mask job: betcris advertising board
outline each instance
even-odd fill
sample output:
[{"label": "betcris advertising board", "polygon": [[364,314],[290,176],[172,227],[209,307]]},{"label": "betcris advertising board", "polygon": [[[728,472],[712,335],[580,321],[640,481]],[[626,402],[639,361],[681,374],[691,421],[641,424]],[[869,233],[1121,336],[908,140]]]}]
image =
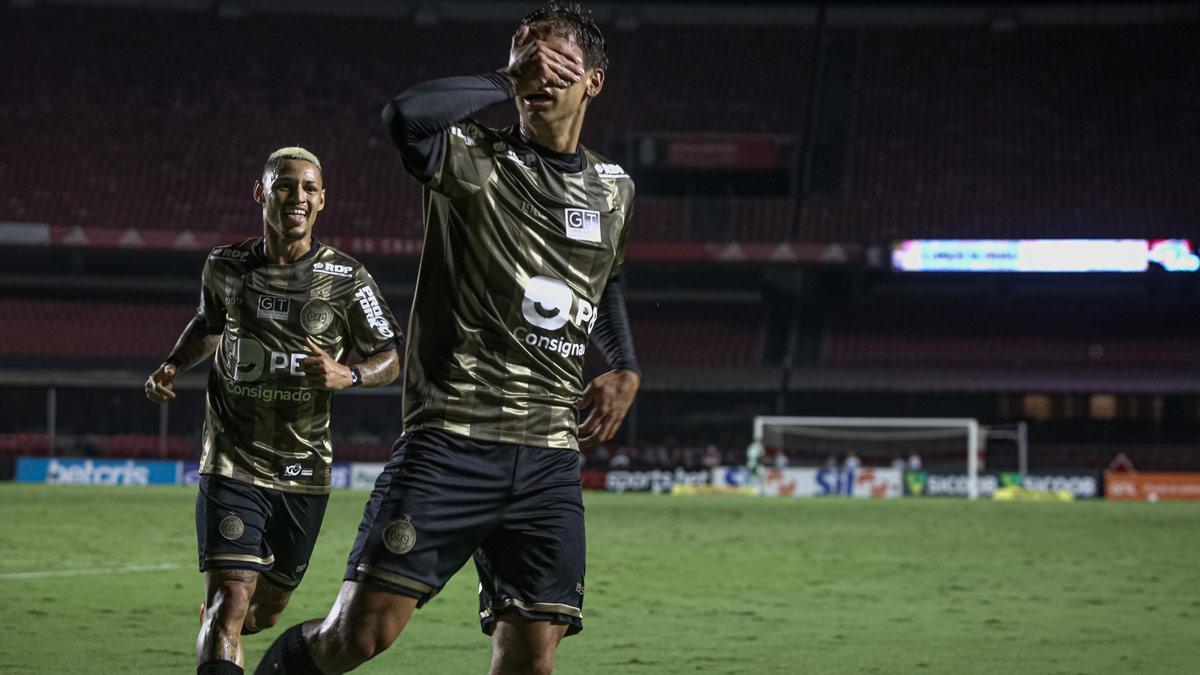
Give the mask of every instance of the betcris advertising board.
[{"label": "betcris advertising board", "polygon": [[59,458],[36,458],[20,457],[17,461],[16,481],[20,482],[60,484],[137,485],[175,485],[180,483],[182,478],[181,463],[174,461],[151,461],[123,459]]},{"label": "betcris advertising board", "polygon": [[[17,460],[16,481],[30,483],[120,485],[174,485],[197,486],[200,478],[199,463],[194,461],[167,461],[120,459],[62,458],[36,458],[22,457]],[[344,462],[332,465],[331,481],[333,489],[351,488],[352,464]]]},{"label": "betcris advertising board", "polygon": [[[846,470],[822,468],[764,469],[761,481],[762,494],[769,496],[807,497],[840,496],[859,498],[895,498],[903,495],[901,471],[889,468],[863,468]],[[712,483],[716,485],[738,487],[752,485],[747,470],[743,467],[715,467],[712,474]]]}]

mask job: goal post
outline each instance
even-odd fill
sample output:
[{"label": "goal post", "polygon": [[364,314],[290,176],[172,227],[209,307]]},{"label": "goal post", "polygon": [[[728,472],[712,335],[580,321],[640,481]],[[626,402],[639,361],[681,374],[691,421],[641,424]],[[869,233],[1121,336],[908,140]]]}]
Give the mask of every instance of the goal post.
[{"label": "goal post", "polygon": [[935,450],[934,456],[958,457],[964,460],[967,483],[967,497],[973,500],[979,497],[981,426],[976,418],[883,418],[861,417],[763,416],[755,416],[753,423],[753,440],[764,448],[768,454],[782,452],[789,456],[798,455],[802,459],[818,460],[822,456],[852,451],[857,455],[862,454],[866,460],[878,462],[882,458],[900,456],[904,450],[915,453],[921,448]]}]

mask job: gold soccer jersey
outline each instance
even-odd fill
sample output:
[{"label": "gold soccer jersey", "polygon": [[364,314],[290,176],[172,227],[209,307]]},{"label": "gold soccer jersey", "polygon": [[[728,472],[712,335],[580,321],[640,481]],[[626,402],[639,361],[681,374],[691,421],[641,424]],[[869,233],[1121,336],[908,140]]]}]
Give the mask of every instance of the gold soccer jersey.
[{"label": "gold soccer jersey", "polygon": [[407,340],[404,405],[405,433],[432,428],[491,442],[577,449],[576,406],[581,395],[584,354],[596,316],[596,307],[608,280],[620,267],[632,214],[633,183],[621,167],[582,147],[582,171],[568,173],[552,165],[515,131],[492,129],[464,120],[441,134],[440,162],[426,182],[424,248]]},{"label": "gold soccer jersey", "polygon": [[312,250],[297,262],[280,266],[265,260],[261,239],[249,239],[238,244],[215,248],[205,263],[199,312],[210,333],[221,335],[207,387],[201,473],[221,475],[257,485],[294,493],[323,494],[330,490],[331,462],[330,415],[332,392],[311,387],[298,363],[310,353],[305,340],[310,336],[338,361],[344,361],[351,349],[367,356],[393,347],[400,337],[396,323],[374,280],[359,262],[331,247],[314,242]]}]

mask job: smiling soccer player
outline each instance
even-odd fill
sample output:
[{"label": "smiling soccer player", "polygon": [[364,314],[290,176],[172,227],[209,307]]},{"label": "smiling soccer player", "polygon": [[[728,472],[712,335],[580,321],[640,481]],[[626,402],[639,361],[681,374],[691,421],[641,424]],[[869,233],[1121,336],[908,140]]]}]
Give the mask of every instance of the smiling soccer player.
[{"label": "smiling soccer player", "polygon": [[[397,379],[399,330],[375,282],[359,262],[313,239],[313,228],[326,199],[318,158],[302,148],[284,148],[270,155],[253,195],[262,207],[264,236],[213,249],[204,266],[200,306],[167,360],[148,378],[144,391],[153,402],[175,399],[174,377],[216,354],[208,381],[196,521],[200,568],[205,576],[205,600],[197,646],[198,674],[243,673],[240,635],[274,626],[307,568],[328,501],[332,457],[330,415],[332,392],[354,386],[377,387]],[[366,358],[357,368],[342,364],[352,349]]]}]

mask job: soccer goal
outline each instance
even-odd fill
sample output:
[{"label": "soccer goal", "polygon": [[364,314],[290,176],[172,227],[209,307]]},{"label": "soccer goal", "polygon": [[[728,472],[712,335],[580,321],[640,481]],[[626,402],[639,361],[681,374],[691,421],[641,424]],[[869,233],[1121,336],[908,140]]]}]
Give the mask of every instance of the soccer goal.
[{"label": "soccer goal", "polygon": [[765,452],[764,464],[768,466],[783,452],[782,462],[803,465],[844,466],[848,461],[861,462],[862,466],[902,466],[908,469],[939,469],[965,472],[968,499],[979,497],[979,474],[983,438],[978,420],[969,418],[888,418],[759,416],[754,418],[754,439]]}]

